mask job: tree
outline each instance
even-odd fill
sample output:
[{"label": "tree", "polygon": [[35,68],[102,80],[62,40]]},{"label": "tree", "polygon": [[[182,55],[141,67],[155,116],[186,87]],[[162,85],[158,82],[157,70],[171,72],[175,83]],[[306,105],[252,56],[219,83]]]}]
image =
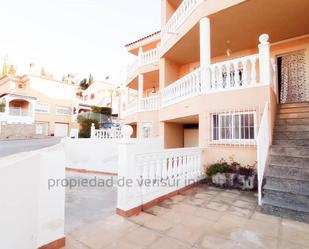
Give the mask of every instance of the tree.
[{"label": "tree", "polygon": [[80,82],[80,87],[84,90],[86,90],[89,86],[89,85],[86,78],[85,78],[81,81]]},{"label": "tree", "polygon": [[77,119],[80,126],[79,135],[80,138],[90,138],[91,134],[91,129],[92,123],[94,124],[96,129],[99,129],[99,120],[94,118],[89,118],[79,115]]}]

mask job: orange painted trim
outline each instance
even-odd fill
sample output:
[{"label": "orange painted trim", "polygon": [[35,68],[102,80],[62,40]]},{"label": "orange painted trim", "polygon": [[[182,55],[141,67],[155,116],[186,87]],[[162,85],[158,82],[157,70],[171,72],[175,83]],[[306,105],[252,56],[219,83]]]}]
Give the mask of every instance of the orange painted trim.
[{"label": "orange painted trim", "polygon": [[122,210],[118,208],[116,209],[116,213],[121,216],[126,217],[130,217],[134,215],[136,215],[142,211],[152,207],[155,206],[161,202],[179,194],[180,194],[192,188],[197,186],[200,182],[196,182],[198,183],[194,183],[180,189],[167,194],[159,197],[151,201],[139,206],[126,211]]},{"label": "orange painted trim", "polygon": [[106,175],[115,176],[119,175],[116,173],[106,172],[91,170],[82,169],[66,168],[66,171],[71,172],[76,172],[80,173],[93,174]]},{"label": "orange painted trim", "polygon": [[46,245],[44,245],[38,248],[39,249],[59,249],[65,246],[65,237],[62,238],[54,241]]}]

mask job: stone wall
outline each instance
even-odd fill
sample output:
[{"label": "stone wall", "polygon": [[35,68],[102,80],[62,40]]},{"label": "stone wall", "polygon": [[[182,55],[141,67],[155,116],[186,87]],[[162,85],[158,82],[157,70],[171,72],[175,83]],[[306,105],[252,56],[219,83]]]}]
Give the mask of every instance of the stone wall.
[{"label": "stone wall", "polygon": [[36,136],[36,129],[34,124],[0,124],[0,139],[20,139],[31,138],[35,136]]}]

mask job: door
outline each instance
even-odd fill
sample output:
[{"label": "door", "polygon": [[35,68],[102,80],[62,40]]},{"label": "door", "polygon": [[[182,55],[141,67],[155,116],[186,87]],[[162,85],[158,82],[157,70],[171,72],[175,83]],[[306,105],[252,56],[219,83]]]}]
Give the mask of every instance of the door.
[{"label": "door", "polygon": [[39,135],[43,135],[47,136],[48,134],[48,123],[44,122],[38,122],[34,125],[36,125],[36,134]]},{"label": "door", "polygon": [[301,50],[278,57],[278,78],[280,97],[280,103],[288,103],[308,101],[307,90],[306,68],[306,55],[305,50]]},{"label": "door", "polygon": [[55,123],[54,132],[54,136],[59,137],[66,137],[68,136],[68,132],[69,128],[68,129],[68,124],[62,123]]}]

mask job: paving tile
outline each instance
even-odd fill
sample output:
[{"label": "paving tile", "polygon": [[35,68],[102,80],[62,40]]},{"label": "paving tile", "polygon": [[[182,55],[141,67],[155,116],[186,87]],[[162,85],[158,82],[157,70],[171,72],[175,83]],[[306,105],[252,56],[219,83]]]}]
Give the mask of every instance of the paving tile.
[{"label": "paving tile", "polygon": [[206,206],[207,208],[212,209],[214,210],[223,212],[228,210],[229,206],[226,204],[218,202],[213,201],[209,202]]},{"label": "paving tile", "polygon": [[254,210],[250,209],[237,207],[233,206],[232,206],[226,211],[229,213],[237,216],[244,217],[248,218],[253,214]]},{"label": "paving tile", "polygon": [[161,237],[159,234],[154,231],[152,231],[149,229],[142,227],[139,228],[131,232],[124,236],[120,238],[121,243],[124,243],[135,244],[142,247],[147,247],[149,246]]},{"label": "paving tile", "polygon": [[62,248],[65,249],[89,249],[89,247],[88,247],[75,239],[71,236],[70,235],[66,235],[66,246]]},{"label": "paving tile", "polygon": [[173,225],[173,224],[170,220],[159,217],[155,217],[155,218],[148,221],[144,223],[144,226],[148,228],[162,232],[164,232],[171,228]]},{"label": "paving tile", "polygon": [[281,223],[281,231],[279,235],[279,238],[288,242],[294,243],[296,242],[301,245],[304,246],[308,246],[309,244],[309,229],[308,227],[309,225],[304,223],[292,221],[285,219],[283,219]]},{"label": "paving tile", "polygon": [[146,213],[157,216],[160,215],[161,215],[172,210],[171,208],[168,208],[160,206],[156,205],[158,206],[154,206],[143,211]]},{"label": "paving tile", "polygon": [[177,204],[173,206],[173,210],[171,211],[185,215],[193,215],[193,214],[196,210],[198,208],[192,205],[189,205],[185,203],[182,202],[182,203]]},{"label": "paving tile", "polygon": [[225,238],[219,236],[208,234],[207,234],[203,236],[203,238],[196,244],[197,248],[204,249],[224,249],[231,248],[233,242]]},{"label": "paving tile", "polygon": [[153,249],[188,249],[193,247],[190,244],[184,243],[176,239],[168,237],[163,237],[154,243],[148,248]]},{"label": "paving tile", "polygon": [[205,233],[203,229],[200,228],[192,229],[192,227],[187,226],[183,224],[176,224],[168,231],[167,235],[169,236],[190,244],[193,245],[201,238],[204,233]]},{"label": "paving tile", "polygon": [[200,207],[204,204],[205,200],[203,199],[201,199],[193,197],[189,197],[185,199],[184,202],[184,203],[195,206]]},{"label": "paving tile", "polygon": [[193,196],[196,198],[201,199],[205,199],[203,200],[207,199],[211,199],[215,196],[208,194],[207,192],[203,192],[201,193],[197,193]]},{"label": "paving tile", "polygon": [[145,212],[142,212],[138,214],[128,218],[128,220],[129,220],[135,223],[140,225],[144,225],[145,223],[146,222],[154,218],[156,216]]},{"label": "paving tile", "polygon": [[234,206],[241,208],[250,208],[254,209],[256,205],[251,202],[249,202],[241,200],[236,200],[231,204]]},{"label": "paving tile", "polygon": [[115,242],[114,242],[103,248],[102,249],[132,249],[144,249],[144,247],[139,245],[135,243],[129,242],[125,240],[120,240]]},{"label": "paving tile", "polygon": [[279,217],[274,216],[270,215],[264,214],[258,211],[255,211],[251,217],[252,220],[262,221],[263,222],[276,224],[280,224],[281,222],[281,218]]},{"label": "paving tile", "polygon": [[195,216],[212,221],[217,221],[222,217],[223,213],[219,211],[212,210],[207,208],[198,208],[194,214]]},{"label": "paving tile", "polygon": [[262,221],[254,220],[251,219],[246,222],[245,227],[248,230],[260,235],[278,238],[279,236],[280,223],[270,223]]},{"label": "paving tile", "polygon": [[294,243],[283,240],[280,240],[278,243],[278,249],[309,249],[309,245],[307,246],[306,246],[299,244]]}]

